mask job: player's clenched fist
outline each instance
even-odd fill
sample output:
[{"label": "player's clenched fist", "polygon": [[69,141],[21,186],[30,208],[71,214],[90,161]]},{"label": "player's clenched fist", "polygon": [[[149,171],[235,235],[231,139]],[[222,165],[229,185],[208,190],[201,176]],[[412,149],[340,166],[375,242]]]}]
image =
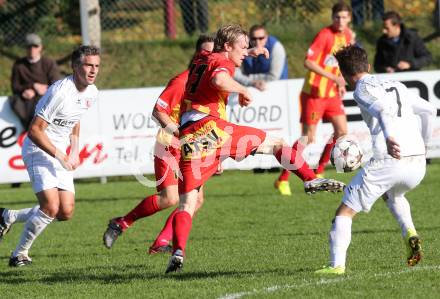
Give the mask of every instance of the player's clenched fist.
[{"label": "player's clenched fist", "polygon": [[387,151],[392,157],[396,159],[400,159],[401,158],[400,153],[400,147],[398,143],[396,142],[394,138],[390,136],[386,139]]},{"label": "player's clenched fist", "polygon": [[239,103],[241,107],[245,107],[249,105],[252,101],[252,96],[248,90],[246,89],[245,88],[245,92],[239,94]]}]

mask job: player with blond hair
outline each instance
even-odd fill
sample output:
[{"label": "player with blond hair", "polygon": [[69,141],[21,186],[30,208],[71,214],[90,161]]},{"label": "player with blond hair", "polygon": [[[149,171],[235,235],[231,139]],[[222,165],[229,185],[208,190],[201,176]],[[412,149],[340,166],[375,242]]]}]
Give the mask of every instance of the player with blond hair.
[{"label": "player with blond hair", "polygon": [[218,164],[223,160],[229,157],[239,161],[250,155],[257,154],[272,154],[286,168],[292,171],[304,181],[305,191],[311,193],[319,191],[339,191],[343,189],[344,183],[329,179],[319,179],[301,157],[297,157],[297,153],[281,139],[268,136],[262,130],[250,127],[237,125],[226,121],[226,113],[225,109],[229,93],[234,92],[239,93],[239,102],[241,106],[248,106],[252,101],[252,96],[247,88],[233,79],[235,67],[239,67],[246,56],[269,55],[266,48],[255,48],[248,50],[249,43],[247,33],[238,25],[225,25],[218,30],[215,39],[213,53],[202,53],[195,57],[190,67],[190,72],[181,108],[182,114],[181,118],[180,135],[182,153],[179,167],[183,178],[179,182],[179,210],[174,217],[173,226],[173,252],[165,273],[178,271],[182,268],[185,249],[190,232],[198,194],[201,186],[216,172]]}]

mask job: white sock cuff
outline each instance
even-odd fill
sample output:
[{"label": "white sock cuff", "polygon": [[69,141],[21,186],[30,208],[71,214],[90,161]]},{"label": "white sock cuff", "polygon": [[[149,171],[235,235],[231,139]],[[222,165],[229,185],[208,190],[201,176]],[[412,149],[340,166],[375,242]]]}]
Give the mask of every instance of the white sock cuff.
[{"label": "white sock cuff", "polygon": [[352,221],[352,218],[348,216],[336,216],[334,221],[342,224],[346,224],[351,225]]},{"label": "white sock cuff", "polygon": [[41,220],[42,221],[47,224],[51,223],[51,222],[55,219],[51,217],[46,214],[40,209],[38,209],[38,210],[34,215],[40,218]]}]

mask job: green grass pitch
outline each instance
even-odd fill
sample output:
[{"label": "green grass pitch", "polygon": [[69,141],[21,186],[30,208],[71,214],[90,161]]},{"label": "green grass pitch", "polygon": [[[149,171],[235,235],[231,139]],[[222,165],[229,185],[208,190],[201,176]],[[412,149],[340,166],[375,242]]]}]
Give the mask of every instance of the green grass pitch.
[{"label": "green grass pitch", "polygon": [[[109,218],[126,213],[147,194],[152,194],[154,190],[145,188],[133,178],[101,184],[94,182],[76,183],[77,197],[75,217],[69,222],[53,222],[36,241],[30,253],[34,263],[29,267],[14,269],[7,266],[9,256],[19,238],[23,224],[16,224],[0,245],[0,298],[259,298],[412,298],[438,298],[440,291],[440,182],[440,161],[436,160],[428,168],[427,174],[421,185],[408,194],[416,227],[424,242],[425,257],[418,266],[409,269],[405,263],[405,252],[398,225],[392,217],[382,200],[378,201],[369,214],[361,214],[354,220],[352,242],[348,252],[347,275],[335,277],[317,277],[313,272],[325,264],[328,258],[328,232],[334,212],[341,199],[341,194],[319,194],[308,197],[302,190],[302,186],[296,176],[290,179],[294,195],[288,198],[279,196],[272,187],[276,174],[254,174],[249,171],[227,171],[221,176],[212,178],[207,184],[205,205],[194,220],[183,272],[164,276],[168,255],[147,256],[147,249],[170,212],[165,211],[137,222],[119,238],[111,251],[102,246],[102,235],[106,228]],[[36,201],[29,185],[25,184],[19,189],[10,189],[7,185],[0,186],[0,206],[18,208],[33,206]],[[352,174],[338,174],[329,169],[325,175],[348,182]]]}]

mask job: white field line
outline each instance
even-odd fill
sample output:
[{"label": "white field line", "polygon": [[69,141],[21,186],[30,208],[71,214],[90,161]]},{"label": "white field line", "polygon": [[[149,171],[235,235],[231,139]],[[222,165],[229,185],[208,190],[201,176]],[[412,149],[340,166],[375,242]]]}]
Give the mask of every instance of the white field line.
[{"label": "white field line", "polygon": [[[315,280],[311,281],[303,280],[302,282],[298,283],[282,285],[276,285],[259,289],[254,289],[249,291],[245,291],[236,293],[227,294],[220,297],[217,299],[237,299],[241,298],[245,296],[250,296],[258,294],[272,293],[275,292],[290,289],[298,289],[311,286],[316,286],[330,284],[334,284],[347,281],[352,280],[356,278],[356,276],[341,276],[343,277],[331,278],[323,278],[319,280]],[[412,272],[418,271],[440,270],[440,264],[435,266],[421,266],[407,269],[395,272],[387,272],[374,274],[372,277],[382,277],[395,276]]]}]

